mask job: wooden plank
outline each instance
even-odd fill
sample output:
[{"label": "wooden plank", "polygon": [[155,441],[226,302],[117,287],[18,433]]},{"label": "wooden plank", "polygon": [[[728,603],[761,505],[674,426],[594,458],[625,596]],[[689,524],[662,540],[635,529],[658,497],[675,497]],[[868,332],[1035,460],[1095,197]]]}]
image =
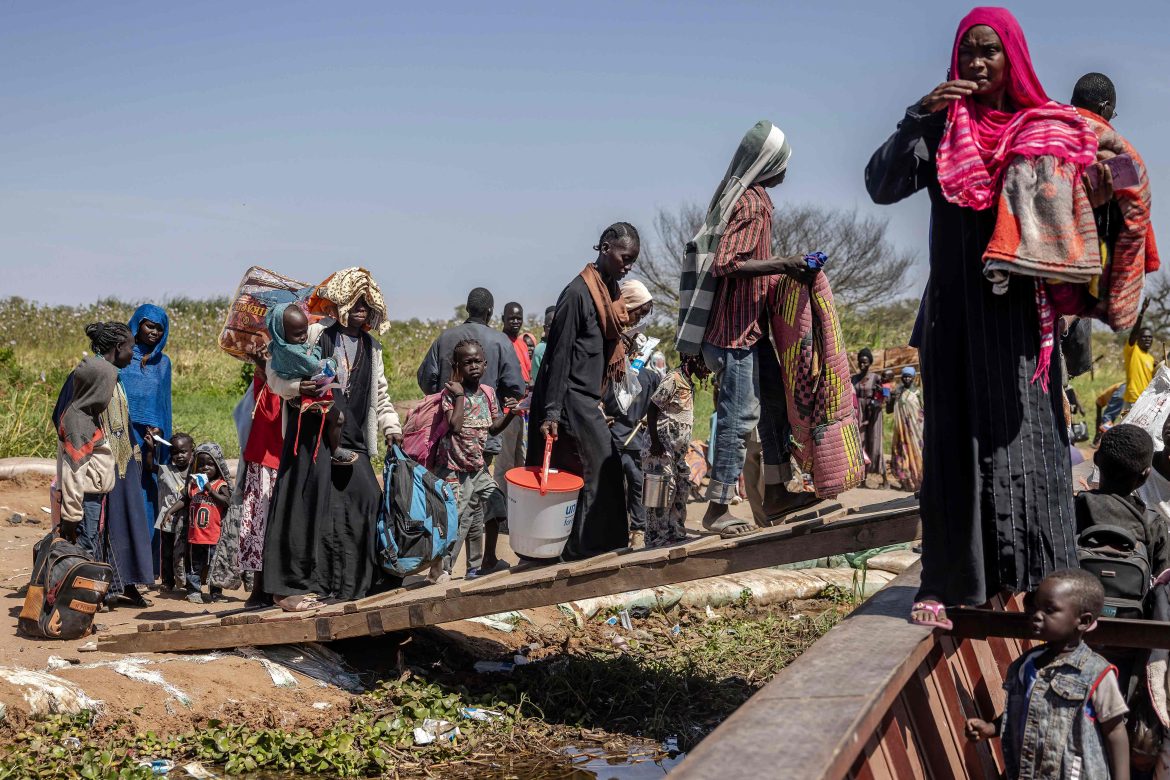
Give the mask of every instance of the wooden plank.
[{"label": "wooden plank", "polygon": [[887,717],[879,742],[891,770],[891,776],[900,780],[911,780],[915,777],[913,768],[910,761],[908,750],[895,716],[891,713]]},{"label": "wooden plank", "polygon": [[[480,591],[468,586],[457,598],[442,598],[446,584],[402,595],[397,602],[376,609],[386,632],[512,610],[546,606],[592,597],[740,572],[916,539],[920,530],[916,514],[901,514],[890,519],[879,516],[852,518],[829,524],[807,534],[795,536],[781,529],[766,543],[748,541],[728,547],[707,548],[672,561],[663,555],[641,562],[636,558],[614,571],[598,572],[592,564],[581,568],[570,564],[567,578],[535,583],[537,576],[548,571],[525,572],[500,589]],[[303,626],[314,613],[292,613],[245,626],[225,625],[194,626],[183,631],[107,635],[101,638],[102,649],[125,652],[195,650],[304,641],[307,634],[315,640],[317,631]],[[367,635],[369,628],[367,609],[352,613],[329,615],[331,637],[337,639]],[[266,631],[240,638],[263,626]],[[621,561],[620,554],[607,560]]]},{"label": "wooden plank", "polygon": [[961,684],[964,671],[955,653],[956,639],[945,635],[938,638],[938,643],[943,652],[941,662],[935,666],[934,676],[948,714],[948,722],[956,743],[960,747],[968,777],[990,777],[995,775],[994,764],[986,742],[972,743],[965,739],[964,730],[966,719],[976,714],[974,703],[969,691]]},{"label": "wooden plank", "polygon": [[920,747],[913,729],[910,717],[905,705],[905,696],[899,696],[891,707],[891,712],[898,735],[906,752],[907,763],[909,764],[909,773],[905,776],[912,779],[925,778],[927,774]]},{"label": "wooden plank", "polygon": [[[857,609],[786,668],[700,744],[671,773],[683,779],[726,776],[728,767],[735,767],[736,776],[803,778],[840,778],[850,774],[869,737],[878,729],[902,689],[934,645],[930,631],[905,621],[917,584],[917,564]],[[817,536],[802,537],[806,543]]]},{"label": "wooden plank", "polygon": [[[995,636],[1034,640],[1030,617],[1024,613],[960,607],[948,609],[947,613],[955,625],[954,636],[979,639]],[[1102,617],[1098,621],[1098,626],[1088,637],[1092,646],[1152,649],[1170,649],[1170,622]]]},{"label": "wooden plank", "polygon": [[902,697],[918,747],[927,768],[926,777],[945,779],[956,777],[956,765],[954,745],[944,718],[936,714],[937,704],[929,695],[927,675],[920,669],[907,683],[903,690]]}]

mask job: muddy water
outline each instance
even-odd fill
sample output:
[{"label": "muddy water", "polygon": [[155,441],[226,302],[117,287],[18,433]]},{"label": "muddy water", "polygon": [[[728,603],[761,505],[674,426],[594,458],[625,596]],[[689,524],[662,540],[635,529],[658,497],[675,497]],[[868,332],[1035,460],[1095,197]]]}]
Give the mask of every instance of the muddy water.
[{"label": "muddy water", "polygon": [[[648,749],[634,750],[627,756],[613,756],[596,749],[581,750],[570,746],[565,749],[566,759],[562,761],[546,759],[517,759],[513,761],[500,760],[489,766],[479,763],[465,767],[443,767],[442,776],[451,780],[651,780],[664,776],[683,759],[684,753],[654,761],[646,757],[656,746],[652,745]],[[307,780],[315,776],[281,773],[262,773],[250,776],[251,780]]]}]

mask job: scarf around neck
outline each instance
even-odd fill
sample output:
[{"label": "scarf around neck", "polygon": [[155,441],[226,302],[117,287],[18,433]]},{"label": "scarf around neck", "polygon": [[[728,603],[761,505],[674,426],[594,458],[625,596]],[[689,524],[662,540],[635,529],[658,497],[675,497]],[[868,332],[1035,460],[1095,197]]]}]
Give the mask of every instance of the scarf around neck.
[{"label": "scarf around neck", "polygon": [[624,304],[621,301],[620,294],[607,283],[598,270],[595,263],[588,263],[580,274],[587,287],[598,314],[598,320],[605,344],[604,353],[606,363],[601,390],[603,394],[606,386],[611,382],[621,377],[625,369],[625,346],[621,335],[628,320]]},{"label": "scarf around neck", "polygon": [[1014,110],[1002,111],[981,105],[971,96],[951,102],[943,137],[937,152],[938,180],[944,197],[952,204],[984,211],[992,206],[1008,164],[1017,156],[1036,157],[1049,155],[1074,164],[1078,171],[1096,160],[1097,138],[1074,109],[1051,100],[1047,95],[1034,70],[1024,34],[1017,20],[1006,8],[977,7],[960,22],[954,41],[951,60],[951,77],[958,78],[960,42],[967,31],[976,26],[989,26],[1004,44],[1006,95]]}]

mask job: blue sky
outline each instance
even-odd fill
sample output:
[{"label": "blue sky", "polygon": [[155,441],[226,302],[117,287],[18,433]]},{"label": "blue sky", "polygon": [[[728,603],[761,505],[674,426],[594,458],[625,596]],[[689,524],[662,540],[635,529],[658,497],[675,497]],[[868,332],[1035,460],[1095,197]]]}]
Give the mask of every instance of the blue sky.
[{"label": "blue sky", "polygon": [[[774,198],[859,209],[890,217],[893,239],[924,259],[928,206],[924,195],[890,208],[870,205],[861,174],[870,154],[892,130],[905,107],[944,79],[954,27],[969,5],[888,0],[884,2],[283,3],[3,3],[0,13],[0,270],[5,280],[0,293],[69,304],[112,294],[133,300],[230,294],[246,266],[257,263],[312,282],[343,265],[366,264],[380,279],[394,317],[446,317],[471,286],[488,285],[501,303],[515,297],[533,312],[548,304],[588,259],[600,227],[624,218],[650,234],[656,210],[708,199],[742,133],[757,119],[770,118],[787,131],[795,151],[788,181]],[[1127,3],[1123,17],[1102,17],[1100,2],[1030,2],[1013,7],[1027,34],[1038,73],[1052,97],[1065,100],[1079,74],[1098,69],[1113,76],[1120,94],[1118,127],[1142,153],[1153,175],[1156,226],[1166,224],[1169,151],[1161,141],[1170,135],[1170,6],[1146,0]]]}]

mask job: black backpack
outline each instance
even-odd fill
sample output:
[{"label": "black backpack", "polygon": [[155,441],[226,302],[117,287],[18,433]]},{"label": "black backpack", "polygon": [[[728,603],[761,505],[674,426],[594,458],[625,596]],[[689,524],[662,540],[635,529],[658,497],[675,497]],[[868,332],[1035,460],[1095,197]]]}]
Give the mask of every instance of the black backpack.
[{"label": "black backpack", "polygon": [[112,583],[113,571],[108,564],[96,562],[83,548],[51,532],[34,546],[34,565],[23,608],[19,616],[19,629],[30,637],[62,639],[78,639],[89,633],[96,613]]},{"label": "black backpack", "polygon": [[1087,528],[1077,536],[1077,554],[1080,567],[1094,574],[1102,583],[1106,597],[1102,615],[1106,617],[1141,618],[1145,616],[1143,601],[1150,587],[1150,564],[1146,546],[1124,528],[1112,525],[1095,525]]}]

